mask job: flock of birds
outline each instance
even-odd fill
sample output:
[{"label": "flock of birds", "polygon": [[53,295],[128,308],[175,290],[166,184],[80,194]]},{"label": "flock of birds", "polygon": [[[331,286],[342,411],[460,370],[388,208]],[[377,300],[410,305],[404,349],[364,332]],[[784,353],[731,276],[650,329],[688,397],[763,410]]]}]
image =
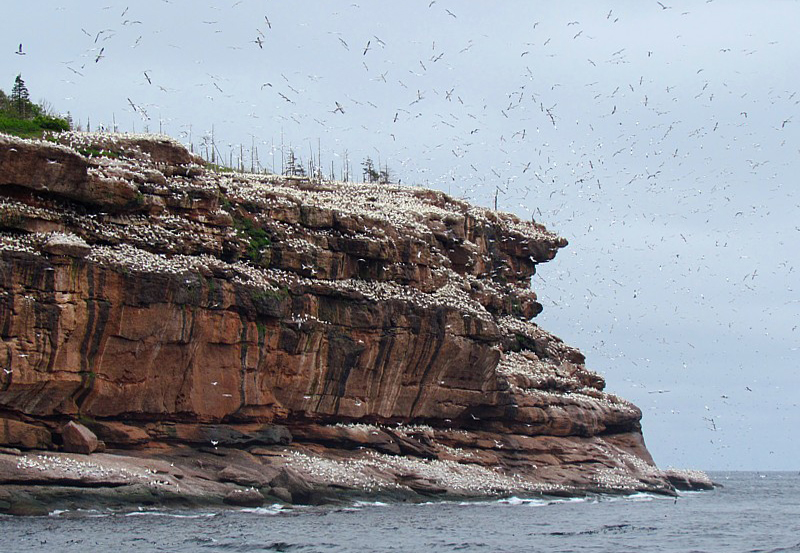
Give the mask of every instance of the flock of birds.
[{"label": "flock of birds", "polygon": [[461,463],[455,460],[429,460],[408,456],[398,456],[373,452],[357,458],[337,460],[295,451],[288,451],[285,455],[290,457],[292,466],[308,474],[311,480],[371,491],[384,489],[401,488],[394,476],[398,474],[413,475],[458,492],[469,493],[484,493],[489,494],[504,491],[508,493],[528,491],[528,492],[553,493],[566,490],[565,486],[557,484],[534,483],[512,474],[506,474],[472,463]]},{"label": "flock of birds", "polygon": [[[729,428],[757,434],[740,413],[752,404],[751,392],[772,393],[786,378],[752,374],[750,364],[771,355],[781,367],[797,361],[797,350],[784,346],[796,330],[797,302],[784,295],[794,291],[796,276],[788,245],[800,230],[792,221],[799,204],[789,184],[799,148],[793,115],[800,100],[783,64],[797,48],[781,21],[791,20],[792,6],[731,7],[711,0],[702,4],[647,2],[637,6],[505,7],[491,12],[439,0],[406,6],[399,12],[343,1],[302,16],[277,4],[264,7],[238,1],[220,5],[200,4],[192,14],[181,13],[183,30],[158,23],[180,13],[174,3],[164,0],[158,8],[116,5],[93,11],[70,37],[83,37],[84,49],[60,51],[64,97],[50,99],[86,128],[168,131],[198,152],[230,165],[281,173],[291,151],[324,177],[360,179],[360,161],[369,156],[390,169],[394,181],[434,187],[474,202],[540,220],[564,233],[573,245],[533,279],[545,309],[542,324],[588,352],[588,365],[625,382],[622,394],[634,398],[664,435],[673,424],[698,428],[695,439],[707,456],[730,447],[721,436]],[[26,38],[16,51],[24,75],[41,55],[44,45]],[[785,416],[792,398],[780,391],[777,416]],[[694,408],[698,388],[707,385],[713,392],[701,392],[702,410]],[[720,377],[734,389],[718,389]],[[57,17],[79,9],[61,7]],[[489,35],[502,27],[502,40]],[[714,355],[728,349],[723,361]]]}]

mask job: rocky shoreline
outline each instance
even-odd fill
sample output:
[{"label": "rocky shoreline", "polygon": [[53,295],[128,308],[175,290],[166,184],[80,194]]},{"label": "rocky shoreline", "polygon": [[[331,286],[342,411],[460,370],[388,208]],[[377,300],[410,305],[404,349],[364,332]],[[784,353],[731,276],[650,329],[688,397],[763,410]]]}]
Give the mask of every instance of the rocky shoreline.
[{"label": "rocky shoreline", "polygon": [[576,497],[598,494],[622,495],[643,492],[674,496],[677,490],[711,490],[715,486],[704,474],[694,471],[668,471],[668,477],[675,487],[665,487],[654,480],[650,487],[609,478],[602,482],[572,480],[572,485],[539,482],[503,474],[480,465],[385,454],[372,451],[320,451],[318,447],[260,446],[247,451],[239,448],[164,446],[134,451],[109,450],[91,455],[48,451],[22,451],[9,448],[0,448],[0,514],[39,516],[60,511],[92,510],[122,512],[140,509],[180,509],[261,507],[267,505],[307,505],[346,504],[358,501],[402,502],[459,501],[507,497],[533,498],[548,497]]},{"label": "rocky shoreline", "polygon": [[122,509],[134,506],[259,505],[265,502],[321,503],[351,498],[415,501],[453,498],[646,492],[674,494],[676,489],[712,486],[702,473],[664,473],[653,464],[641,433],[639,408],[604,390],[604,379],[586,367],[583,355],[531,321],[543,309],[529,283],[539,264],[551,260],[567,242],[537,223],[474,206],[439,192],[410,187],[317,181],[287,177],[214,171],[176,142],[163,136],[63,133],[43,142],[0,136],[0,513],[41,514],[51,509],[101,505]]}]

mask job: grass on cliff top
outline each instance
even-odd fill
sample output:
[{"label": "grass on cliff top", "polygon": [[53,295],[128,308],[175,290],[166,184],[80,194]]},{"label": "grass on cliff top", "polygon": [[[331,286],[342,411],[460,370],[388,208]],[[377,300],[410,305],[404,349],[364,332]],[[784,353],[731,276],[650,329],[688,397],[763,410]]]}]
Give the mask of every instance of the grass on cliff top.
[{"label": "grass on cliff top", "polygon": [[46,119],[54,119],[46,116],[33,118],[29,120],[12,117],[0,112],[0,132],[28,139],[40,139],[44,137],[45,133],[55,130],[69,130],[64,128],[54,129]]},{"label": "grass on cliff top", "polygon": [[51,131],[57,132],[70,130],[70,123],[68,119],[56,116],[50,110],[47,103],[35,104],[29,100],[29,93],[22,78],[19,74],[15,80],[14,86],[9,96],[0,88],[0,132],[17,136],[23,138],[43,138],[46,132]]}]

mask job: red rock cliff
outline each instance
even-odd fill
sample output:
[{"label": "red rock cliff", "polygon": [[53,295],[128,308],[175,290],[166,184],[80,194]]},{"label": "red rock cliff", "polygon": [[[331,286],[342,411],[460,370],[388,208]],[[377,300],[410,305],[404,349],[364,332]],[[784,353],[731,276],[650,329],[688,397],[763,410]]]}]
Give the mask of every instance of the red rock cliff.
[{"label": "red rock cliff", "polygon": [[299,448],[300,468],[333,451],[376,451],[391,455],[492,468],[516,481],[574,490],[672,489],[653,464],[641,438],[639,408],[603,391],[604,379],[584,366],[584,355],[530,321],[542,310],[529,284],[538,264],[552,259],[567,242],[538,224],[470,205],[439,192],[400,186],[321,182],[274,176],[211,172],[181,146],[167,138],[73,133],[59,136],[56,143],[0,138],[0,445],[58,449],[60,424],[80,418],[112,447],[145,447],[154,443],[276,444]]}]

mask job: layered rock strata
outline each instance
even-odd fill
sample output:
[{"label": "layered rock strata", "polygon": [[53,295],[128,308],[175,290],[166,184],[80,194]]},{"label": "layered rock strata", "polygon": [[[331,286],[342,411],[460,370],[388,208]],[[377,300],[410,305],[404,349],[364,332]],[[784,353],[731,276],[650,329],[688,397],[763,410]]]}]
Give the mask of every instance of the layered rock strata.
[{"label": "layered rock strata", "polygon": [[[8,448],[0,456],[0,501],[32,471],[51,475],[40,482],[82,482],[85,498],[104,488],[140,486],[168,497],[211,497],[234,504],[254,503],[259,497],[236,486],[256,487],[261,495],[304,501],[339,495],[389,493],[405,498],[440,494],[474,497],[506,493],[674,492],[667,478],[654,465],[641,436],[639,408],[605,391],[603,378],[585,367],[583,355],[531,321],[542,309],[529,285],[538,264],[552,259],[567,242],[538,224],[474,206],[435,191],[400,186],[311,181],[297,178],[212,171],[182,146],[166,137],[65,133],[41,142],[0,135],[0,442]],[[62,431],[68,421],[79,421],[105,443],[106,452],[87,457],[96,467],[77,479],[65,475]],[[155,487],[134,478],[128,484],[92,479],[109,467],[165,462],[173,463]],[[182,486],[174,472],[201,471],[186,448],[225,463],[211,462],[213,485]]]}]

